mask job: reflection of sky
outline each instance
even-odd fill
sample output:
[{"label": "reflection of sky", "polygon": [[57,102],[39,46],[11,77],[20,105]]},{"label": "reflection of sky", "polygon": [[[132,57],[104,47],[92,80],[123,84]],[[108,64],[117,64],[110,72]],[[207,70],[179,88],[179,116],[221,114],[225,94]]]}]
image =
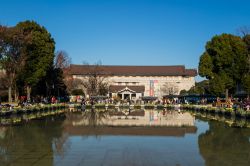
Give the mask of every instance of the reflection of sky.
[{"label": "reflection of sky", "polygon": [[208,129],[209,131],[209,126],[208,122],[205,122],[200,120],[196,120],[195,122],[195,126],[199,127],[198,128],[197,132],[196,133],[198,136],[203,133],[205,133]]},{"label": "reflection of sky", "polygon": [[208,123],[196,120],[196,125],[198,129],[196,134],[187,134],[183,137],[175,137],[153,136],[97,136],[99,137],[93,136],[84,137],[80,136],[70,136],[67,141],[71,143],[70,148],[68,148],[63,158],[59,155],[54,154],[54,161],[55,165],[76,165],[80,164],[87,165],[140,165],[165,165],[204,165],[204,161],[199,153],[198,138],[199,135],[209,129]]}]

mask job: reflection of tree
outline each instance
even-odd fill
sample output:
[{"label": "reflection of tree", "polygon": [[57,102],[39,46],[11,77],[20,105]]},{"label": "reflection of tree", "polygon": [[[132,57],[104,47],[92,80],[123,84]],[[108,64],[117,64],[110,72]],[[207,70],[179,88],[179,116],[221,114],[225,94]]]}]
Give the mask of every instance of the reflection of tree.
[{"label": "reflection of tree", "polygon": [[[4,133],[4,137],[0,137],[0,157],[1,165],[10,165],[10,163],[18,163],[19,159],[21,160],[26,155],[38,157],[46,156],[46,160],[44,164],[48,166],[53,165],[53,158],[52,139],[60,137],[61,133],[61,121],[42,120],[44,121],[29,122],[28,124],[24,124],[20,126],[14,126],[5,128]],[[32,162],[27,165],[32,165]]]},{"label": "reflection of tree", "polygon": [[96,126],[101,125],[103,124],[103,120],[107,119],[108,115],[108,111],[104,110],[106,111],[96,111],[92,109],[90,110],[92,111],[86,111],[83,113],[83,117],[87,119],[88,119],[90,127],[91,126]]},{"label": "reflection of tree", "polygon": [[[94,131],[101,131],[103,126],[105,126],[104,123],[105,120],[109,120],[109,112],[105,110],[96,110],[92,109],[90,110],[86,110],[83,112],[77,112],[71,113],[73,112],[69,112],[66,114],[66,118],[63,124],[64,130],[64,134],[66,133],[71,135],[73,133],[77,135],[80,133],[81,134],[83,139],[88,137],[88,135]],[[66,138],[61,138],[57,141],[61,142],[67,146],[68,142],[62,141],[64,140],[68,141],[67,140]],[[58,145],[58,149],[63,149],[66,148],[59,145]],[[84,136],[83,134],[82,136],[82,132],[85,132]],[[96,134],[96,137],[98,137],[98,134]],[[62,150],[63,152],[66,150]]]},{"label": "reflection of tree", "polygon": [[55,148],[55,152],[61,156],[63,157],[65,153],[67,150],[68,149],[69,149],[71,145],[69,141],[68,140],[68,135],[67,133],[63,133],[61,137],[57,138],[54,139],[53,142]]},{"label": "reflection of tree", "polygon": [[109,118],[109,111],[105,110],[96,110],[92,109],[90,110],[86,110],[83,112],[77,112],[71,113],[73,112],[68,112],[66,115],[66,119],[64,122],[64,127],[75,126],[87,126],[92,127],[101,126],[104,124],[104,120],[110,119]]},{"label": "reflection of tree", "polygon": [[248,129],[230,128],[225,127],[225,125],[221,123],[217,122],[209,122],[210,126],[210,128],[207,132],[200,135],[199,138],[199,146],[201,155],[202,155],[206,162],[206,165],[216,166],[217,164],[218,166],[225,165],[241,165],[241,166],[245,165],[249,165],[250,160],[249,155],[250,157],[250,144],[249,140],[250,134],[250,130]]}]

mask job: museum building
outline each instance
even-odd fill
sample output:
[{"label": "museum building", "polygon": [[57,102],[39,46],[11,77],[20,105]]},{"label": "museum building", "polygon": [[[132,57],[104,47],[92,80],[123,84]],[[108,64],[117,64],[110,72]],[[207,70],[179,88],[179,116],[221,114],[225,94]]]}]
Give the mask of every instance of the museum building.
[{"label": "museum building", "polygon": [[70,72],[73,79],[81,79],[83,80],[93,74],[97,74],[103,76],[109,85],[109,96],[112,97],[118,96],[122,99],[138,99],[145,96],[149,96],[156,97],[160,98],[165,95],[178,95],[181,90],[188,90],[195,85],[195,77],[197,74],[197,69],[186,69],[184,65],[170,66],[112,66],[102,65],[98,66],[94,65],[73,65],[73,63],[70,67]]}]

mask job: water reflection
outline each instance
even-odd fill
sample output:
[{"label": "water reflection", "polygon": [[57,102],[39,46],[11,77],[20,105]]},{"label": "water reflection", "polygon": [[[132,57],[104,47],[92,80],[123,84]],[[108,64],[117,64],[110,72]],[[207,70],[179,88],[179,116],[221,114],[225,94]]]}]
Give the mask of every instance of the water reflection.
[{"label": "water reflection", "polygon": [[95,110],[86,110],[81,113],[70,113],[66,114],[66,123],[70,123],[74,126],[95,126],[93,127],[100,126],[105,126],[103,125],[110,126],[180,126],[178,127],[185,126],[195,126],[195,119],[190,113],[186,112],[167,111],[166,110],[162,111],[150,110]]},{"label": "water reflection", "polygon": [[88,126],[92,126],[94,127],[104,125],[104,121],[109,118],[109,111],[105,110],[99,110],[97,111],[93,109],[89,110],[87,110],[75,113],[70,112],[66,114],[66,118],[65,123],[68,124],[68,123],[73,125],[74,126],[81,125]]},{"label": "water reflection", "polygon": [[209,122],[210,127],[208,131],[200,135],[199,136],[199,142],[198,140],[200,152],[206,162],[206,165],[209,166],[233,165],[248,166],[250,162],[250,130],[248,129],[232,128],[225,126],[225,124],[218,122]]},{"label": "water reflection", "polygon": [[186,112],[146,110],[85,110],[87,111],[66,112],[68,113],[31,120],[27,123],[22,123],[11,126],[0,126],[0,165],[6,166],[13,165],[26,166],[33,165],[60,166],[65,165],[69,166],[80,165],[114,165],[118,166],[129,165],[151,166],[182,165],[248,165],[250,158],[250,145],[249,141],[250,135],[250,130],[226,127],[223,123],[212,121],[207,122],[205,119],[196,119],[190,114]]},{"label": "water reflection", "polygon": [[200,118],[202,118],[204,120],[208,119],[218,121],[228,125],[229,126],[233,127],[246,128],[250,128],[250,120],[245,118],[241,118],[233,116],[226,116],[222,114],[211,113],[195,111],[192,111],[192,114],[197,117]]},{"label": "water reflection", "polygon": [[166,111],[144,110],[96,110],[87,110],[80,113],[70,113],[66,114],[66,118],[64,122],[64,132],[74,135],[100,135],[142,135],[175,136],[183,136],[188,133],[195,133],[197,129],[195,125],[195,119],[191,114],[187,113],[179,113],[175,111]]},{"label": "water reflection", "polygon": [[56,138],[60,138],[62,133],[61,126],[62,122],[50,117],[49,119],[45,119],[31,122],[29,124],[25,124],[18,126],[4,126],[0,127],[0,166],[15,165],[13,164],[26,166],[27,165],[34,165],[37,163],[44,165],[53,166],[53,155],[54,151],[52,148],[52,143]]},{"label": "water reflection", "polygon": [[26,123],[34,119],[37,119],[42,118],[48,116],[54,116],[59,115],[65,113],[66,110],[64,109],[60,109],[58,110],[45,110],[36,112],[21,114],[14,114],[10,116],[0,117],[0,126],[7,125],[14,125],[22,123]]}]

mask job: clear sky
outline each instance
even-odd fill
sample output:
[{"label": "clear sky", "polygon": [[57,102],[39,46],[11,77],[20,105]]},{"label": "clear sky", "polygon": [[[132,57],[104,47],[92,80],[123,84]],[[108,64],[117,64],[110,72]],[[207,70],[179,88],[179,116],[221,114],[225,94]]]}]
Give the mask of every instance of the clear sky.
[{"label": "clear sky", "polygon": [[250,0],[77,0],[0,0],[0,24],[10,26],[14,25],[21,21],[28,20],[33,20],[46,27],[56,42],[56,50],[65,50],[70,56],[74,64],[80,64],[84,61],[92,64],[100,60],[103,65],[184,65],[189,68],[197,68],[200,56],[204,50],[205,43],[214,35],[223,33],[230,33],[237,34],[237,28],[244,26],[250,26]]}]

